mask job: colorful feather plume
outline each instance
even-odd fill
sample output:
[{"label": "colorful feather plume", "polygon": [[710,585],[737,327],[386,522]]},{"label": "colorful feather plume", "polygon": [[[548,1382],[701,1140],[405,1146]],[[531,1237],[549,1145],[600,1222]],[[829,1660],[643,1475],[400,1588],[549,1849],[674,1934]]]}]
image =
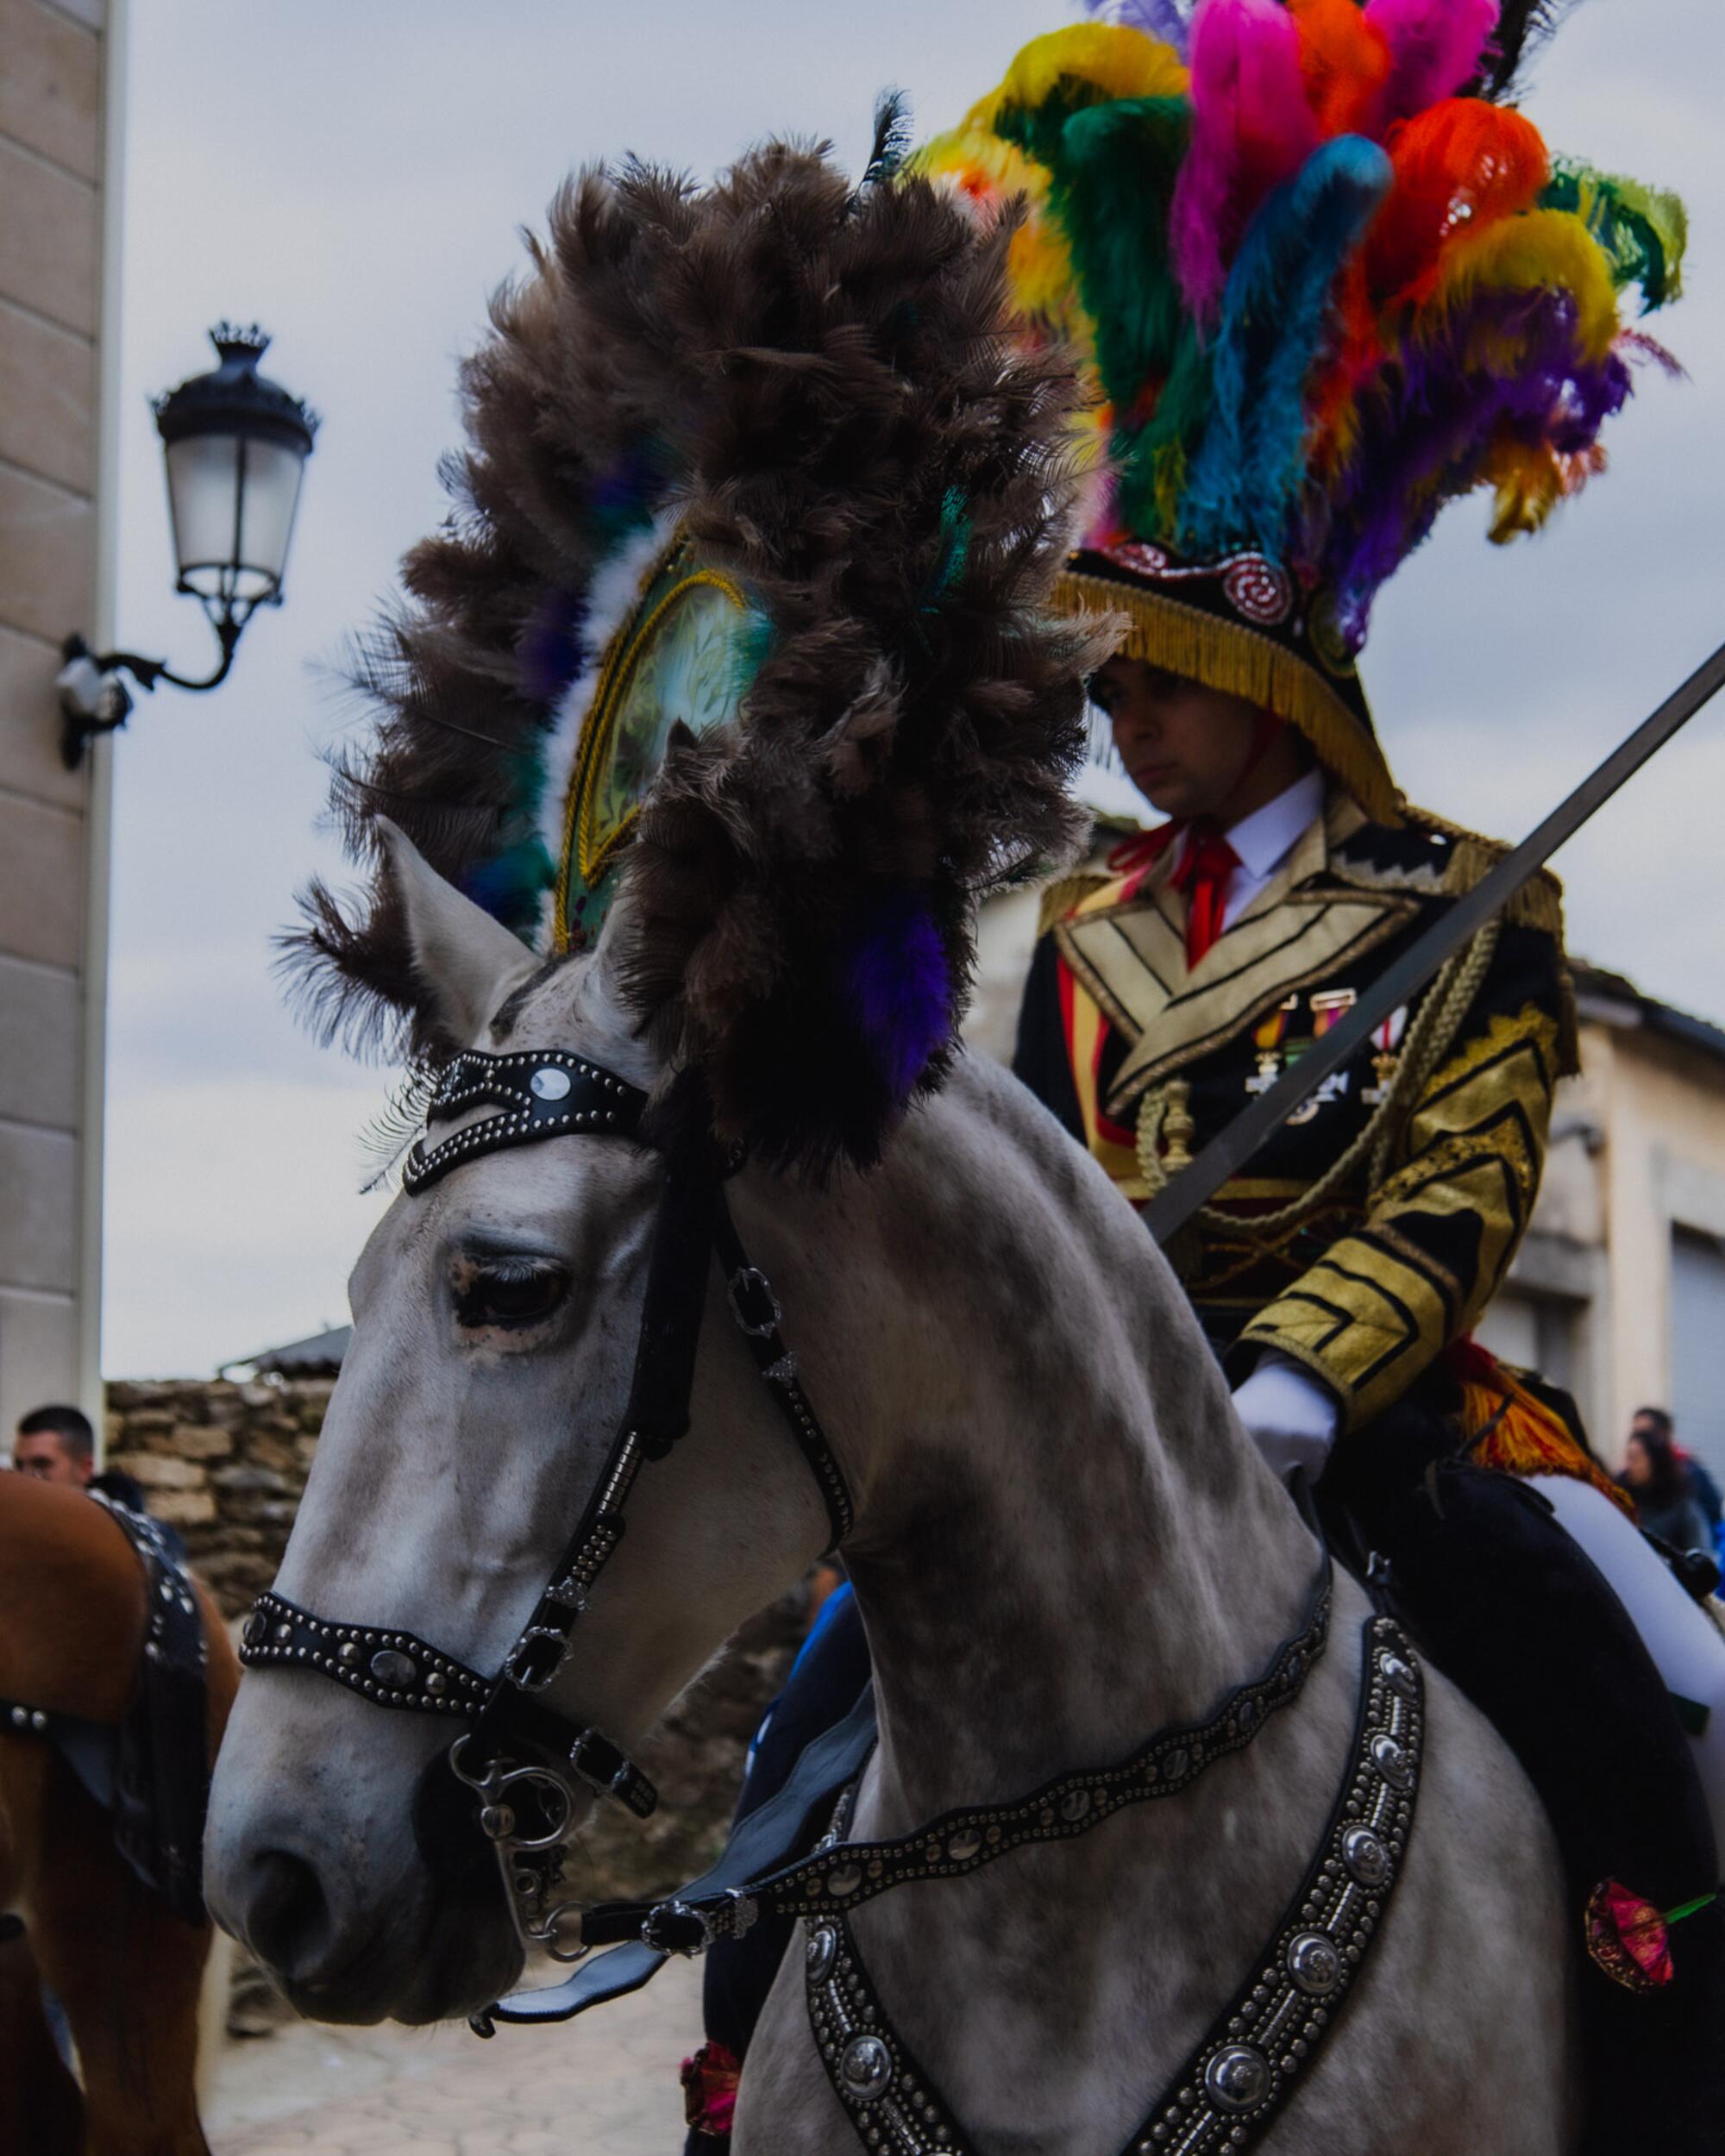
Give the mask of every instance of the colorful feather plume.
[{"label": "colorful feather plume", "polygon": [[959,127],[919,152],[913,168],[947,179],[987,210],[1025,199],[1010,262],[1026,322],[1075,338],[1088,374],[1099,473],[1088,546],[1151,540],[1199,561],[1255,548],[1287,567],[1307,593],[1325,595],[1348,652],[1364,643],[1375,592],[1458,494],[1489,488],[1494,541],[1533,530],[1603,467],[1602,429],[1630,392],[1629,363],[1649,342],[1620,319],[1620,297],[1634,289],[1645,312],[1678,296],[1686,228],[1676,197],[1548,152],[1535,125],[1504,99],[1525,57],[1562,12],[1547,0],[1116,0],[1113,17],[1038,38]]}]

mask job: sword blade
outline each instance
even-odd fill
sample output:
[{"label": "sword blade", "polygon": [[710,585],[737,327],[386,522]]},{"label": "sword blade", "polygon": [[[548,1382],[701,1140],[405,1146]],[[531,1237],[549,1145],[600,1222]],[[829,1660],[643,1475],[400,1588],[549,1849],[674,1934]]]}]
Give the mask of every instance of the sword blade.
[{"label": "sword blade", "polygon": [[1163,1244],[1256,1154],[1287,1117],[1365,1044],[1375,1029],[1422,988],[1446,961],[1484,925],[1577,830],[1725,685],[1725,645],[1722,645],[1519,844],[1446,912],[1359,999],[1346,1016],[1317,1040],[1151,1200],[1141,1216],[1155,1241]]}]

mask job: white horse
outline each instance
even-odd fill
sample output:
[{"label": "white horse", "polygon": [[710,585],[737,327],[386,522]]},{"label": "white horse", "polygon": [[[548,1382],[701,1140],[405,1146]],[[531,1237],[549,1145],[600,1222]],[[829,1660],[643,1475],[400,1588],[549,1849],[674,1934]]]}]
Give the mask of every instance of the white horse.
[{"label": "white horse", "polygon": [[[1298,1626],[1318,1562],[1312,1536],[1246,1437],[1176,1280],[1104,1175],[1009,1075],[963,1058],[942,1095],[905,1121],[880,1169],[819,1189],[747,1169],[731,1187],[741,1233],[776,1288],[806,1383],[856,1494],[849,1562],[875,1664],[881,1734],[848,1831],[857,1839],[905,1833],[952,1806],[1013,1799],[1064,1771],[1117,1760],[1163,1724],[1205,1718]],[[353,1275],[354,1332],[279,1583],[282,1595],[329,1616],[399,1625],[482,1671],[498,1667],[534,1604],[596,1476],[626,1396],[662,1162],[623,1140],[582,1138],[490,1154],[390,1208]],[[1365,1599],[1339,1573],[1332,1643],[1295,1702],[1185,1795],[1122,1811],[1080,1839],[1026,1846],[969,1878],[909,1884],[856,1911],[854,1930],[886,2009],[977,2147],[998,2156],[1115,2156],[1263,1950],[1320,1839],[1349,1760]],[[1406,1868],[1350,2004],[1262,2145],[1284,2156],[1553,2156],[1575,2146],[1578,2084],[1558,1859],[1537,1799],[1497,1736],[1436,1672],[1427,1672],[1427,1756]],[[426,2021],[483,2005],[515,1980],[522,1957],[439,1728],[288,1670],[263,1670],[243,1683],[216,1775],[206,1857],[210,1905],[313,2017]],[[799,1578],[826,1539],[824,1507],[722,1309],[715,1275],[687,1440],[641,1476],[625,1539],[584,1614],[553,1699],[629,1745],[647,1730],[743,1619]],[[395,841],[418,974],[448,1031],[487,1049],[574,1050],[643,1087],[665,1075],[624,1010],[612,924],[596,953],[549,969]],[[737,2156],[805,2156],[860,2147],[811,2037],[800,1950],[788,1955],[749,2054],[736,2120]]]}]

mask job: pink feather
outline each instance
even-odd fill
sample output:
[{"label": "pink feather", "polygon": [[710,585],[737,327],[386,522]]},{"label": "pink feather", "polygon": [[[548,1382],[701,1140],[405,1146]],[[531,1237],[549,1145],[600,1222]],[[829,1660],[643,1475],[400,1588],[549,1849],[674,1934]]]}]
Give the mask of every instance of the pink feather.
[{"label": "pink feather", "polygon": [[1385,34],[1392,57],[1391,72],[1384,91],[1384,124],[1417,112],[1457,93],[1477,72],[1486,43],[1500,16],[1499,0],[1367,0],[1366,19]]},{"label": "pink feather", "polygon": [[1319,141],[1318,125],[1304,96],[1297,29],[1280,0],[1201,0],[1193,20],[1190,47],[1192,141],[1176,181],[1171,204],[1170,246],[1175,269],[1191,310],[1200,320],[1213,319],[1226,279],[1227,266],[1250,216],[1268,192],[1297,169]]}]

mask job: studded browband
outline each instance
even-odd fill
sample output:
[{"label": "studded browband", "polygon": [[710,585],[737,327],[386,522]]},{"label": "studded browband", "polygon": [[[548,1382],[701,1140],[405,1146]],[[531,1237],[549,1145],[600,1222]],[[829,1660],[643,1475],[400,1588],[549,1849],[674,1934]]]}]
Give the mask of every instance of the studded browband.
[{"label": "studded browband", "polygon": [[[403,1187],[412,1195],[464,1161],[498,1150],[554,1137],[579,1134],[632,1136],[648,1104],[648,1094],[577,1056],[556,1050],[498,1056],[470,1050],[459,1056],[444,1069],[426,1113],[427,1132],[415,1142],[402,1165]],[[503,1110],[434,1144],[429,1142],[431,1126],[455,1119],[483,1103]]]},{"label": "studded browband", "polygon": [[[244,1630],[240,1658],[248,1667],[297,1667],[341,1683],[373,1705],[447,1717],[467,1725],[450,1752],[455,1774],[480,1796],[480,1824],[495,1846],[511,1908],[524,1939],[559,1952],[556,1933],[567,1905],[552,1905],[568,1823],[567,1772],[645,1818],[658,1801],[651,1780],[609,1739],[538,1698],[562,1670],[590,1590],[624,1534],[625,1504],[643,1463],[665,1457],[689,1426],[694,1364],[710,1269],[716,1252],[726,1281],[730,1307],[768,1391],[820,1490],[834,1547],[848,1534],[854,1514],[850,1492],[781,1334],[780,1308],[767,1276],[749,1261],[724,1197],[723,1179],[698,1102],[674,1100],[647,1141],[665,1152],[668,1165],[656,1215],[629,1400],[603,1468],[549,1583],[496,1677],[489,1678],[408,1631],[322,1618],[271,1590],[257,1599]],[[415,1194],[457,1166],[504,1148],[572,1136],[642,1137],[648,1130],[649,1095],[582,1057],[556,1050],[492,1055],[470,1050],[449,1063],[426,1112],[427,1129],[404,1163],[404,1187]],[[484,1104],[499,1110],[432,1144],[430,1131]],[[518,1817],[518,1801],[531,1789],[543,1831],[531,1835]]]},{"label": "studded browband", "polygon": [[[1399,1878],[1412,1826],[1423,1750],[1423,1685],[1418,1662],[1401,1627],[1381,1613],[1367,1619],[1362,1645],[1359,1702],[1346,1773],[1313,1859],[1271,1937],[1229,2002],[1126,2142],[1121,2156],[1236,2156],[1261,2138],[1310,2070],[1356,1983]],[[811,1915],[805,1940],[806,1996],[813,2040],[832,2088],[872,2156],[970,2156],[973,2147],[926,2072],[891,2025],[849,1926],[850,1902]],[[867,1857],[869,1846],[841,1843],[856,1785],[844,1794],[828,1839],[839,1858]]]},{"label": "studded browband", "polygon": [[581,1939],[590,1948],[637,1938],[661,1951],[697,1954],[718,1939],[739,1936],[763,1918],[819,1916],[828,1910],[851,1909],[900,1885],[968,1875],[1026,1845],[1075,1839],[1128,1806],[1185,1793],[1215,1762],[1251,1744],[1271,1714],[1295,1702],[1327,1642],[1332,1598],[1331,1566],[1326,1551],[1299,1629],[1280,1644],[1260,1675],[1233,1689],[1208,1720],[1159,1731],[1123,1760],[1100,1769],[1063,1774],[1017,1801],[954,1809],[899,1839],[831,1846],[740,1888],[662,1902],[600,1904],[585,1913]]}]

